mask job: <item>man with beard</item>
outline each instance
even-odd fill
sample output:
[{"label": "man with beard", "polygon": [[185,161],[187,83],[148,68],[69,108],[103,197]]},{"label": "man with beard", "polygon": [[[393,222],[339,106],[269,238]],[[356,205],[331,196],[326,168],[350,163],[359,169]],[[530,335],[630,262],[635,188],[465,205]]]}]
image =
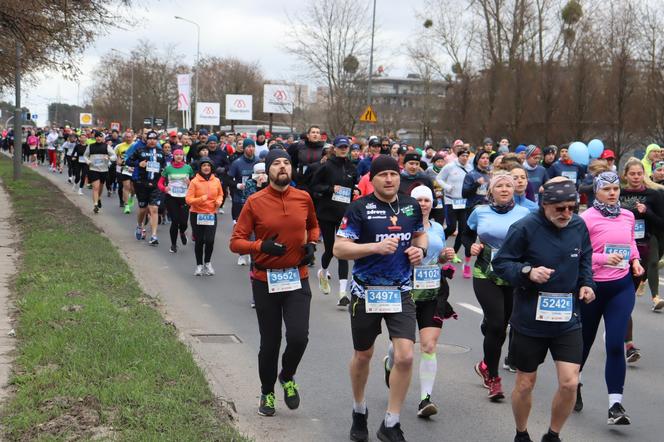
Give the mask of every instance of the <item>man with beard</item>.
[{"label": "man with beard", "polygon": [[307,170],[313,163],[320,163],[323,153],[323,148],[325,143],[321,140],[321,132],[320,127],[314,125],[310,127],[304,140],[297,144],[290,146],[288,152],[292,160],[293,176],[297,188],[309,192],[309,186],[308,179],[310,175],[305,176]]},{"label": "man with beard", "polygon": [[[268,173],[269,185],[248,198],[234,229],[230,243],[231,252],[243,255],[251,254],[253,267],[250,275],[260,333],[259,370],[261,385],[261,395],[258,412],[262,417],[275,415],[275,399],[274,386],[278,379],[284,390],[284,401],[289,409],[299,408],[300,398],[294,376],[308,342],[309,319],[311,295],[308,279],[308,264],[313,261],[319,230],[313,203],[309,194],[290,186],[292,171],[290,156],[284,150],[274,149],[266,157],[266,169]],[[286,346],[282,359],[282,369],[278,375],[278,367],[283,321],[286,329]],[[257,239],[251,240],[252,234]]]}]

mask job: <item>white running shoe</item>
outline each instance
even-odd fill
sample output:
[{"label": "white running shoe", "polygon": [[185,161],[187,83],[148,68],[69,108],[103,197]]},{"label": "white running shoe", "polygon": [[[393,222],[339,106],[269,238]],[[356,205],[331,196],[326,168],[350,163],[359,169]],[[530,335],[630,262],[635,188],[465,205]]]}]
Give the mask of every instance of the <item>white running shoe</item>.
[{"label": "white running shoe", "polygon": [[247,264],[245,260],[244,255],[239,255],[237,262],[237,265],[242,266],[246,266]]},{"label": "white running shoe", "polygon": [[82,189],[80,188],[79,187],[78,194],[79,195],[83,195]]},{"label": "white running shoe", "polygon": [[203,265],[198,265],[197,264],[196,269],[194,273],[194,276],[201,276],[203,275],[204,267]]},{"label": "white running shoe", "polygon": [[216,273],[215,272],[210,262],[204,264],[205,271],[206,275],[211,276],[212,276]]},{"label": "white running shoe", "polygon": [[318,273],[319,287],[320,291],[325,295],[326,295],[330,294],[331,290],[330,284],[329,281],[329,274],[325,271],[323,269],[319,269]]}]

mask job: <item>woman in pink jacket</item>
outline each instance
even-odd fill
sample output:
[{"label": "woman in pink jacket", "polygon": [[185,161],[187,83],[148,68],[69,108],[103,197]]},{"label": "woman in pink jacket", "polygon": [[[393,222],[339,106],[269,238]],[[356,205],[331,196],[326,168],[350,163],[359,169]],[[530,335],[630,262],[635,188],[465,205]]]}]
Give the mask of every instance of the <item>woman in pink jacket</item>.
[{"label": "woman in pink jacket", "polygon": [[[593,278],[597,286],[595,302],[581,305],[581,313],[584,348],[582,370],[595,339],[600,320],[604,318],[606,349],[605,380],[607,385],[609,400],[608,425],[627,425],[631,422],[622,405],[623,391],[626,372],[626,362],[624,354],[624,338],[628,322],[635,303],[635,289],[631,277],[642,275],[644,270],[640,263],[640,259],[634,236],[635,217],[631,212],[620,207],[620,183],[618,175],[613,171],[600,173],[594,180],[595,199],[593,206],[581,215],[585,222],[589,232],[593,250],[592,262]],[[575,410],[580,412],[583,407],[581,395],[581,384],[579,383]]]}]

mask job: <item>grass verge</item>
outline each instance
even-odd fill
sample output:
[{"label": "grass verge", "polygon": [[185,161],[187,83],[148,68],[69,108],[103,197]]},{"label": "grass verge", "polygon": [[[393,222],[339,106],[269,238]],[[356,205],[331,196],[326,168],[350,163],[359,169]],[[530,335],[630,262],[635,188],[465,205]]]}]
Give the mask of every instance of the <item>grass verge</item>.
[{"label": "grass verge", "polygon": [[0,160],[0,175],[12,201],[17,225],[20,230],[22,258],[15,284],[17,319],[17,356],[11,383],[15,390],[2,412],[4,437],[9,440],[87,440],[91,439],[141,441],[244,441],[227,419],[211,392],[202,373],[188,350],[177,338],[175,332],[148,303],[127,265],[114,247],[84,215],[44,178],[24,167],[22,180],[16,182],[11,179],[11,162],[3,156]]}]

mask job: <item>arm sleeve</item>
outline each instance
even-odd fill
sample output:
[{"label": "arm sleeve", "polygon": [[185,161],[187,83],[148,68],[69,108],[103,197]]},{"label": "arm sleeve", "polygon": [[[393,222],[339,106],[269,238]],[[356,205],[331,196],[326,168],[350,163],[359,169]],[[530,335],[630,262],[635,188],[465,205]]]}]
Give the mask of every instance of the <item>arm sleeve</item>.
[{"label": "arm sleeve", "polygon": [[111,162],[115,162],[117,158],[117,157],[113,148],[114,147],[108,146],[107,147],[107,152],[109,156],[109,158]]},{"label": "arm sleeve", "polygon": [[476,241],[477,235],[477,220],[478,218],[476,210],[473,210],[470,215],[467,221],[467,227],[461,234],[461,241],[465,249],[470,250],[471,245]]},{"label": "arm sleeve", "polygon": [[592,278],[592,259],[593,251],[588,230],[584,224],[582,224],[582,232],[581,249],[579,263],[579,272],[578,287],[585,286],[595,289],[595,285]]},{"label": "arm sleeve", "polygon": [[492,266],[495,273],[501,278],[509,282],[514,287],[527,287],[533,284],[529,279],[524,277],[521,271],[524,266],[528,265],[523,259],[524,246],[528,241],[528,233],[523,225],[512,224],[509,229],[506,238],[492,262]]},{"label": "arm sleeve", "polygon": [[89,145],[87,145],[85,150],[83,156],[86,160],[88,162],[89,162],[89,158],[90,152]]},{"label": "arm sleeve", "polygon": [[311,243],[312,242],[317,242],[320,236],[320,232],[317,218],[313,202],[310,196],[307,193],[307,218],[306,222],[307,230],[307,241]]},{"label": "arm sleeve", "polygon": [[441,187],[445,190],[450,190],[452,186],[448,185],[446,182],[447,178],[448,180],[449,172],[449,167],[448,169],[446,165],[439,173],[436,178],[436,180]]},{"label": "arm sleeve", "polygon": [[217,181],[217,197],[215,201],[216,205],[217,208],[221,206],[223,202],[223,195],[224,195],[222,186],[220,181]]},{"label": "arm sleeve", "polygon": [[328,183],[326,179],[327,177],[327,167],[323,166],[318,168],[313,175],[311,181],[310,188],[312,192],[328,196],[333,193],[333,186]]},{"label": "arm sleeve", "polygon": [[242,210],[233,231],[230,241],[230,249],[233,253],[244,254],[257,253],[259,252],[263,241],[259,240],[253,241],[249,240],[253,232],[255,222],[253,205],[250,199],[245,205]]},{"label": "arm sleeve", "polygon": [[159,189],[162,193],[167,193],[166,188],[166,177],[162,175],[159,179],[157,185]]},{"label": "arm sleeve", "polygon": [[470,173],[465,175],[463,183],[462,194],[462,198],[468,198],[472,196],[476,190],[479,185],[473,176]]}]

